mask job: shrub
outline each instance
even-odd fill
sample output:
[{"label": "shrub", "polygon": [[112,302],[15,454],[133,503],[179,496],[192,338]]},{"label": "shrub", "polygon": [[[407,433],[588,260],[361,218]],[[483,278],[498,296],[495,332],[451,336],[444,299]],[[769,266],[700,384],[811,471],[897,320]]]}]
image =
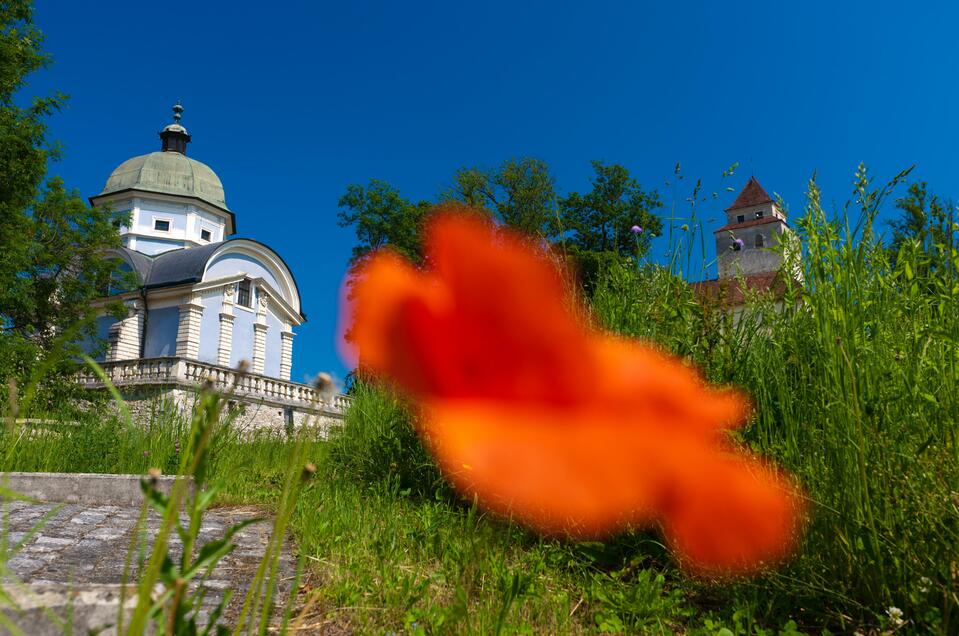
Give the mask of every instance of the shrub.
[{"label": "shrub", "polygon": [[365,486],[384,487],[415,496],[448,496],[450,492],[433,460],[424,447],[414,425],[414,415],[406,404],[388,388],[358,380],[354,388],[352,405],[345,416],[344,424],[330,434],[327,467],[331,479],[354,482]]}]

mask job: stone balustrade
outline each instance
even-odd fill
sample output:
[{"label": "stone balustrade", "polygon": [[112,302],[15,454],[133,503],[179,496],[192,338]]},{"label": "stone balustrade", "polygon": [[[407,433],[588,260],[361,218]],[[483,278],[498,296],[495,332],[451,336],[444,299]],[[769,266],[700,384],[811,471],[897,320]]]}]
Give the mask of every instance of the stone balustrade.
[{"label": "stone balustrade", "polygon": [[[103,362],[99,364],[110,381],[119,388],[137,386],[173,386],[197,388],[209,381],[217,391],[243,399],[324,412],[333,415],[343,415],[351,402],[351,398],[341,394],[326,395],[311,386],[252,373],[242,373],[230,368],[178,357],[164,357]],[[78,382],[89,388],[105,388],[105,383],[91,368],[85,368],[78,373]]]}]

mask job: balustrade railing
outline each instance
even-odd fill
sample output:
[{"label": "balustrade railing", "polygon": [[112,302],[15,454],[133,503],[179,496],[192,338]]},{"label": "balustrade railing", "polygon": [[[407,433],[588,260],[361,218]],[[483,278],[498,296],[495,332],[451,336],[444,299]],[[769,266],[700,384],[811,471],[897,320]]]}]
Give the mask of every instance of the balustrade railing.
[{"label": "balustrade railing", "polygon": [[[198,387],[208,381],[219,391],[230,392],[239,397],[294,404],[306,408],[315,408],[342,414],[350,406],[351,398],[341,394],[327,395],[308,385],[293,382],[251,373],[242,373],[236,370],[192,360],[174,357],[155,358],[101,362],[100,365],[110,382],[117,386],[166,384]],[[77,374],[80,384],[92,388],[104,387],[104,383],[92,369],[85,368]]]}]

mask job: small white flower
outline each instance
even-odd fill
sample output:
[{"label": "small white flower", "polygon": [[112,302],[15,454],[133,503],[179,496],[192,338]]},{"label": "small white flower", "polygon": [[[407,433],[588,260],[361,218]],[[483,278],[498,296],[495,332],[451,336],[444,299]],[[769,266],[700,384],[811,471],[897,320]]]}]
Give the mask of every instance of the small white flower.
[{"label": "small white flower", "polygon": [[886,611],[891,623],[895,626],[901,626],[904,622],[903,617],[903,613],[901,609],[895,606],[890,606]]}]

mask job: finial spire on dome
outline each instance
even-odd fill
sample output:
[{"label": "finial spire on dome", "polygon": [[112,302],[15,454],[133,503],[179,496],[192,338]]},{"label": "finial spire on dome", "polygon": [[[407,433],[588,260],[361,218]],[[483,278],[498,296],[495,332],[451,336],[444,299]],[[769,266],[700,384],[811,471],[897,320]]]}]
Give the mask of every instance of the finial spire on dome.
[{"label": "finial spire on dome", "polygon": [[185,128],[179,123],[184,109],[179,99],[173,107],[173,115],[174,123],[167,125],[159,134],[162,141],[161,147],[163,151],[177,152],[186,155],[186,145],[191,141],[191,137]]}]

